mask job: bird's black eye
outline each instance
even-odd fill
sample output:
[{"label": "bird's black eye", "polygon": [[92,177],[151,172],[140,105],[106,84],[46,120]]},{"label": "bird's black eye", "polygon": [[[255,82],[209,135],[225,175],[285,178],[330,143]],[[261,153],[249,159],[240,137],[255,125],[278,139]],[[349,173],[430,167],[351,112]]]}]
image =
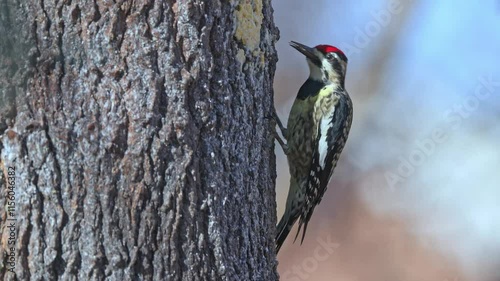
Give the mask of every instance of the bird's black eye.
[{"label": "bird's black eye", "polygon": [[326,57],[329,61],[330,60],[334,59],[334,57],[333,53],[328,53],[327,55],[326,53]]}]

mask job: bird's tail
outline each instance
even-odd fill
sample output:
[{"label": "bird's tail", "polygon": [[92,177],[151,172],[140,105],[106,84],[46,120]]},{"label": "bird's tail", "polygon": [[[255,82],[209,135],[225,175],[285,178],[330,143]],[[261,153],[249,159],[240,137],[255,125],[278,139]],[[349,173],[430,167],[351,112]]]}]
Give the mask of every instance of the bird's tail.
[{"label": "bird's tail", "polygon": [[293,219],[288,215],[285,213],[278,224],[277,229],[277,233],[275,241],[276,241],[276,253],[278,253],[285,240],[292,228],[294,223],[295,223],[296,219]]},{"label": "bird's tail", "polygon": [[286,204],[285,211],[282,217],[277,226],[277,232],[275,241],[276,243],[276,253],[278,253],[280,249],[291,230],[294,224],[300,216],[298,205],[300,205],[300,202],[297,202],[298,198],[296,198],[297,190],[300,186],[296,182],[291,179],[289,192],[287,198]]}]

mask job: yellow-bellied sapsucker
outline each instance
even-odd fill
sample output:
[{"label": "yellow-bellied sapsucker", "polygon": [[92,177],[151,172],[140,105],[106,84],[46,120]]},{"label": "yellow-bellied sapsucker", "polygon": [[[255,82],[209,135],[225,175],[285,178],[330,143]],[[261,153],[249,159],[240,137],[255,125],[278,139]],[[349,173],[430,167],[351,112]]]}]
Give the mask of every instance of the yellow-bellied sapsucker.
[{"label": "yellow-bellied sapsucker", "polygon": [[306,56],[310,71],[309,77],[300,89],[291,110],[286,130],[282,125],[279,119],[275,116],[277,122],[287,143],[286,144],[277,136],[278,140],[287,156],[291,177],[285,212],[277,227],[276,243],[279,250],[296,220],[300,217],[299,226],[296,238],[303,226],[302,242],[315,206],[319,204],[325,192],[341,152],[347,140],[352,120],[352,102],[344,86],[347,63],[347,58],[343,52],[335,47],[327,45],[319,45],[313,48],[292,41],[290,45]]}]

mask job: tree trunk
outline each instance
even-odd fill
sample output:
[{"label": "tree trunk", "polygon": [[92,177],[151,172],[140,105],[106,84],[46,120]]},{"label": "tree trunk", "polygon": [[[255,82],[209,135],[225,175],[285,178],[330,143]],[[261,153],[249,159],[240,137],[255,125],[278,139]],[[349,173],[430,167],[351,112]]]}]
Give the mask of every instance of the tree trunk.
[{"label": "tree trunk", "polygon": [[133,1],[90,0],[2,0],[0,4],[0,160],[1,250],[0,280],[277,280],[274,239],[275,225],[275,168],[273,123],[270,118],[273,101],[272,83],[277,59],[274,44],[279,34],[273,23],[270,0],[210,1],[137,0]]}]

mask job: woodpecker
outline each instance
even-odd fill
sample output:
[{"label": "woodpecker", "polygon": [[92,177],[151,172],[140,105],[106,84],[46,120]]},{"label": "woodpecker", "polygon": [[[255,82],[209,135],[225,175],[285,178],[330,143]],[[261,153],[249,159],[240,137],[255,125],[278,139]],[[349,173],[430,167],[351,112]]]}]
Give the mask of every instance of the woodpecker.
[{"label": "woodpecker", "polygon": [[281,131],[286,143],[276,134],[277,139],[286,154],[289,165],[290,176],[290,185],[285,212],[277,226],[276,245],[278,252],[295,222],[300,218],[296,239],[303,227],[301,243],[304,239],[308,223],[315,207],[321,201],[340,155],[347,140],[351,125],[353,112],[351,100],[345,88],[345,78],[348,60],[345,54],[338,48],[328,45],[319,45],[312,48],[293,41],[289,44],[304,55],[309,66],[310,74],[308,78],[301,87],[294,102],[285,129],[275,113],[276,122]]}]

